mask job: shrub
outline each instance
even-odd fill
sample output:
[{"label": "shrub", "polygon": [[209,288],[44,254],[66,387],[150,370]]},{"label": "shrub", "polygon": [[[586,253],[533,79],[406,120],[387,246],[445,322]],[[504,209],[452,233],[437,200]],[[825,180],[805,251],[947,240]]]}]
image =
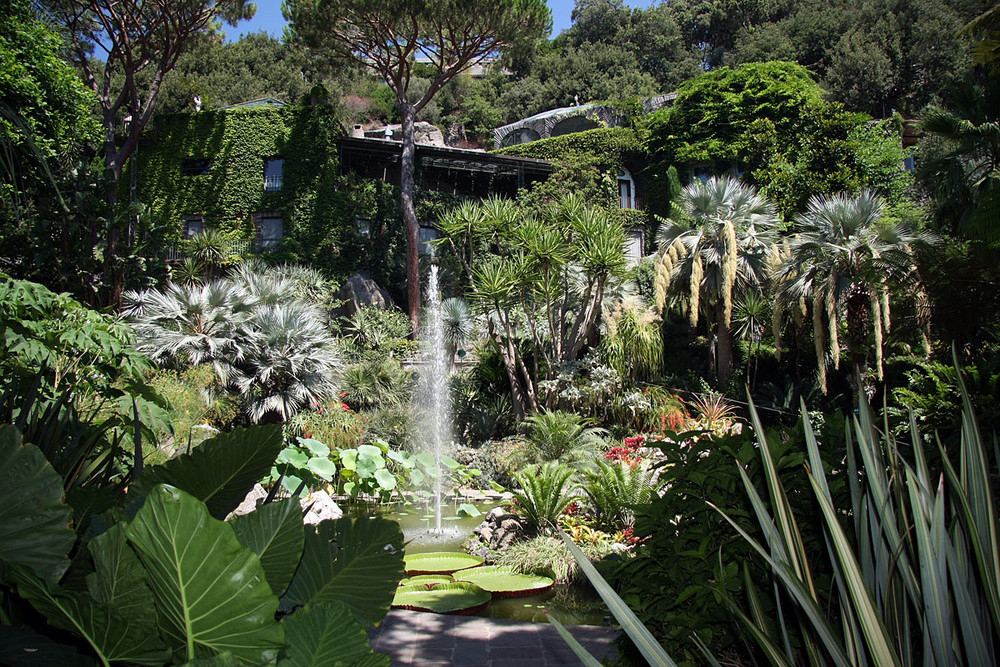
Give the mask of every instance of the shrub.
[{"label": "shrub", "polygon": [[[551,570],[559,581],[568,582],[581,580],[581,573],[577,564],[561,539],[548,535],[539,535],[526,540],[516,541],[510,544],[496,559],[497,565],[511,567],[520,572],[529,573]],[[580,547],[590,560],[598,560],[613,552],[609,542],[582,542]]]}]

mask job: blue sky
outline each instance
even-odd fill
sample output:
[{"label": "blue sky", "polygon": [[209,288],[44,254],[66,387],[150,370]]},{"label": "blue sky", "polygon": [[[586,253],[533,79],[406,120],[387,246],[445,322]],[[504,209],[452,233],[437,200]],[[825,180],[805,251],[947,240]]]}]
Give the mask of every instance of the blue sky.
[{"label": "blue sky", "polygon": [[[262,30],[280,38],[285,23],[281,11],[281,0],[256,0],[257,12],[253,20],[240,23],[237,27],[226,26],[227,40],[232,41],[237,40],[243,34]],[[553,13],[553,36],[569,27],[572,10],[575,4],[574,0],[546,0]],[[653,0],[625,0],[626,5],[634,7],[647,7],[653,4]]]}]

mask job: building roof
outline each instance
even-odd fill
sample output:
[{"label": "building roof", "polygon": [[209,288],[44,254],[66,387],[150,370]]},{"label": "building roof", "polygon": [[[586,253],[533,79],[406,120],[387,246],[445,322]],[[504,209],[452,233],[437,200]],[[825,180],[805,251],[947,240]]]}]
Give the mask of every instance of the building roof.
[{"label": "building roof", "polygon": [[[539,180],[545,180],[553,170],[552,164],[545,160],[491,154],[483,151],[417,144],[415,154],[417,186],[433,190],[480,196],[492,193],[513,194],[519,189]],[[341,172],[354,172],[364,177],[375,178],[399,185],[402,142],[382,139],[351,137],[341,137],[338,142]]]},{"label": "building roof", "polygon": [[246,101],[219,108],[223,110],[243,108],[275,107],[279,108],[289,106],[284,102],[272,97],[267,97],[254,100]]}]

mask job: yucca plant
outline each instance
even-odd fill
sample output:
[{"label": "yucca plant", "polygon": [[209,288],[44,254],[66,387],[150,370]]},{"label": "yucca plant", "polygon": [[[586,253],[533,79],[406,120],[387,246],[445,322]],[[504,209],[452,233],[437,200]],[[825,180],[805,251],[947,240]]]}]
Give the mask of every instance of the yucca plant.
[{"label": "yucca plant", "polygon": [[548,534],[556,528],[558,517],[573,500],[571,483],[574,473],[572,469],[554,462],[549,462],[539,467],[531,466],[514,475],[522,490],[514,492],[514,497],[519,506],[519,510],[533,527]]},{"label": "yucca plant", "polygon": [[[860,413],[847,426],[847,468],[850,508],[836,507],[821,463],[819,444],[803,404],[803,416],[809,460],[806,472],[822,515],[826,548],[822,566],[810,565],[790,500],[779,478],[755,410],[751,410],[767,481],[766,502],[741,467],[740,472],[767,543],[758,543],[723,512],[727,519],[769,564],[774,575],[778,632],[765,616],[757,588],[748,580],[749,612],[735,610],[773,665],[816,664],[853,665],[995,665],[995,650],[1000,639],[1000,549],[996,508],[990,485],[996,462],[991,465],[963,382],[963,416],[958,456],[940,449],[943,472],[933,477],[923,452],[921,435],[911,418],[911,446],[902,448],[887,428],[879,430],[862,393]],[[827,599],[816,583],[820,569],[833,573],[833,590]],[[781,615],[794,608],[794,619]],[[912,462],[902,455],[912,449]]]},{"label": "yucca plant", "polygon": [[634,507],[645,504],[653,498],[656,491],[656,472],[649,470],[648,465],[641,462],[631,466],[628,462],[608,463],[597,460],[596,469],[586,471],[583,489],[598,521],[603,525],[631,528],[635,521]]}]

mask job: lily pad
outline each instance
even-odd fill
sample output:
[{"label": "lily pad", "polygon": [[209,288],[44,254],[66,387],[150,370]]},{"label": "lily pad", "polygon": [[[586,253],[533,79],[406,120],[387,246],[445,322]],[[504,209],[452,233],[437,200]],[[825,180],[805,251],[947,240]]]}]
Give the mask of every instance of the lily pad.
[{"label": "lily pad", "polygon": [[494,566],[485,566],[466,570],[456,574],[456,580],[470,582],[492,593],[494,597],[502,598],[509,597],[519,597],[538,594],[550,590],[554,584],[554,579],[539,575],[518,573],[510,568]]},{"label": "lily pad", "polygon": [[483,563],[483,558],[462,552],[431,552],[433,553],[409,554],[405,555],[404,560],[405,573],[409,576],[427,574],[450,574],[457,571],[478,566]]},{"label": "lily pad", "polygon": [[398,587],[391,607],[419,611],[425,611],[445,614],[468,615],[487,607],[491,599],[491,594],[474,584],[467,582],[442,583],[428,590],[424,585],[404,586]]},{"label": "lily pad", "polygon": [[434,574],[432,575],[419,575],[402,579],[399,583],[400,586],[404,586],[411,585],[411,586],[422,585],[430,588],[438,584],[451,583],[453,580],[450,575],[442,575]]}]

